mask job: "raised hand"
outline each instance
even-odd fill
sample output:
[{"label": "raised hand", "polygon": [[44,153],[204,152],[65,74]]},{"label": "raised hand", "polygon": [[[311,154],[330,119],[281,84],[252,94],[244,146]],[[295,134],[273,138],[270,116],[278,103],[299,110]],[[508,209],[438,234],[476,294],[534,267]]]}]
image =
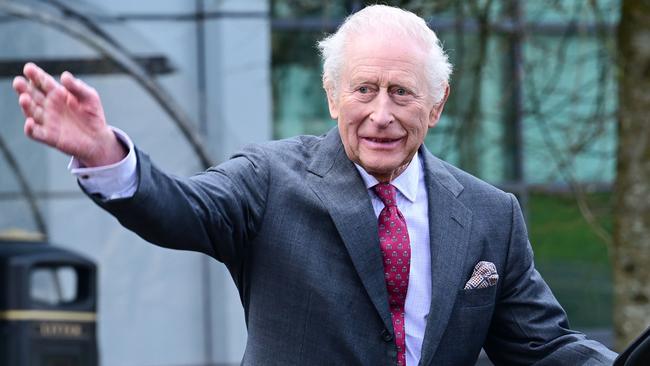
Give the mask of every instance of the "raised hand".
[{"label": "raised hand", "polygon": [[74,156],[84,165],[90,167],[106,165],[120,161],[127,154],[125,149],[108,126],[106,122],[102,105],[99,96],[95,90],[68,72],[63,73],[59,83],[51,76],[33,63],[26,63],[23,71],[24,77],[18,75],[13,82],[13,88],[19,96],[19,103],[26,118],[24,128],[25,134],[32,139],[55,148],[66,154]]}]

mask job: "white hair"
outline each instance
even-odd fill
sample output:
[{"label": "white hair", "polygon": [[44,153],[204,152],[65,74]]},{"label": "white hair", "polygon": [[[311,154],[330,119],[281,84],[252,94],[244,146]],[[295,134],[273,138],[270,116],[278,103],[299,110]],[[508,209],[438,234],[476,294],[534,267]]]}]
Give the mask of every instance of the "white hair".
[{"label": "white hair", "polygon": [[452,68],[436,34],[427,25],[423,19],[411,12],[397,8],[384,5],[371,5],[354,14],[348,16],[336,32],[318,42],[318,46],[323,62],[323,85],[337,96],[342,67],[345,61],[345,48],[356,35],[363,35],[369,37],[379,37],[389,35],[396,35],[413,39],[421,43],[424,50],[427,54],[427,75],[431,93],[436,104],[442,100],[451,72]]}]

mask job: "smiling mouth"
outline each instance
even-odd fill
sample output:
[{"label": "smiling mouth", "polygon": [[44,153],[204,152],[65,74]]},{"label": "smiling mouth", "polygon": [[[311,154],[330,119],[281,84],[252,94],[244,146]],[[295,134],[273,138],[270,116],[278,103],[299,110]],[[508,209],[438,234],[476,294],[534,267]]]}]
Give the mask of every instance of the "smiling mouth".
[{"label": "smiling mouth", "polygon": [[378,143],[390,143],[395,142],[400,140],[402,138],[371,138],[367,137],[363,139],[365,139],[371,142]]},{"label": "smiling mouth", "polygon": [[393,150],[399,147],[400,143],[403,138],[385,138],[363,137],[362,140],[364,145],[368,148],[374,150]]}]

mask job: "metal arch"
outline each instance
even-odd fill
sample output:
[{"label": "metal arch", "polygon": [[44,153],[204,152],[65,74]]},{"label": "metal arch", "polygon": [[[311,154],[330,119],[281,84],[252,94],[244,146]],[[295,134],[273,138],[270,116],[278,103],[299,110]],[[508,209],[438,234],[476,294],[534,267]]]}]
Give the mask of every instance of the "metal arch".
[{"label": "metal arch", "polygon": [[0,151],[1,151],[18,181],[20,187],[28,202],[34,221],[39,232],[43,235],[46,241],[48,238],[48,229],[43,216],[37,204],[35,196],[27,179],[20,169],[17,161],[9,149],[1,135],[0,136]]},{"label": "metal arch", "polygon": [[157,81],[150,77],[144,69],[128,55],[126,51],[115,45],[108,40],[94,34],[89,28],[70,21],[64,17],[26,5],[18,4],[5,0],[0,0],[0,10],[12,16],[35,21],[59,30],[81,41],[85,44],[108,58],[127,74],[134,78],[156,101],[160,106],[172,119],[197,155],[203,167],[206,168],[214,164],[207,151],[203,145],[199,136],[192,127],[191,120]]}]

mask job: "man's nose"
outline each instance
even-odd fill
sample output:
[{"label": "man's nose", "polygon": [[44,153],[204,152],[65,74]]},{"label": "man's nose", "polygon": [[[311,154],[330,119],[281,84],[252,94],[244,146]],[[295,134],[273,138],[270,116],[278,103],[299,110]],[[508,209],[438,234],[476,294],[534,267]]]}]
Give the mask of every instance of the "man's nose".
[{"label": "man's nose", "polygon": [[387,90],[381,89],[373,101],[372,110],[370,117],[371,122],[375,123],[381,127],[385,127],[394,121],[393,108],[394,107],[393,102],[388,93]]}]

